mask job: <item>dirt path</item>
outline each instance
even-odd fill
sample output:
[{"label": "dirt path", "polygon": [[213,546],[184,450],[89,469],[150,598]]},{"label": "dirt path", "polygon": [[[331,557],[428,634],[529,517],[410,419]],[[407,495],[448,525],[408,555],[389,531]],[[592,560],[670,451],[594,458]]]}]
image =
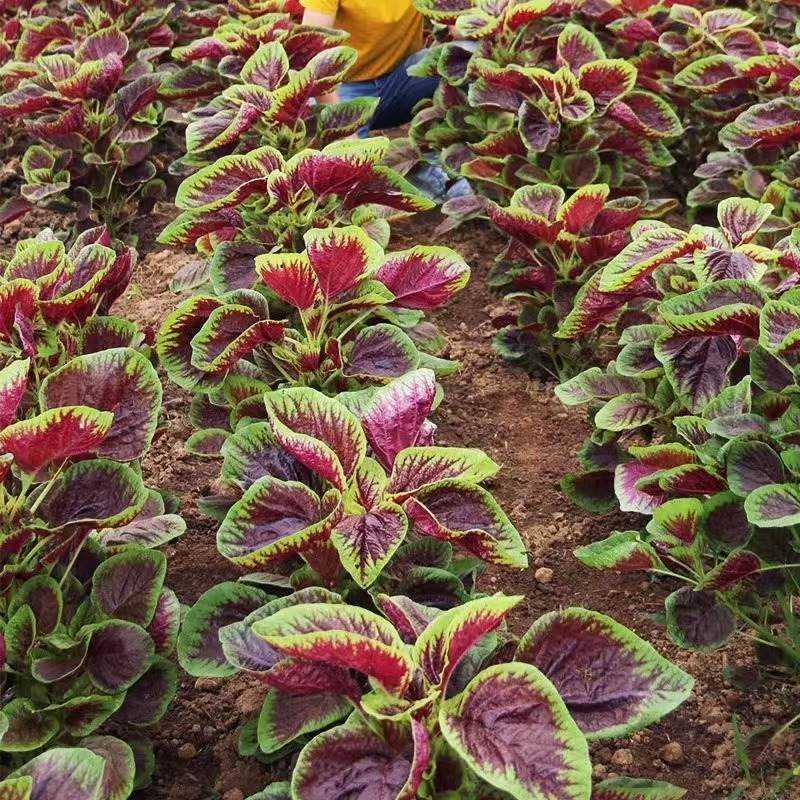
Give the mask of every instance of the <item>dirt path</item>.
[{"label": "dirt path", "polygon": [[[746,729],[785,714],[791,699],[772,692],[743,694],[723,682],[723,667],[730,661],[747,662],[747,649],[742,644],[721,654],[700,656],[683,653],[668,642],[662,628],[653,620],[671,587],[636,576],[622,578],[585,569],[571,555],[576,546],[602,537],[612,529],[629,527],[632,521],[618,514],[594,519],[571,507],[557,489],[561,476],[575,466],[573,456],[588,429],[580,412],[566,412],[552,395],[552,387],[506,366],[491,350],[492,329],[486,312],[498,302],[487,290],[484,278],[500,242],[483,226],[457,231],[439,243],[458,249],[473,267],[473,281],[438,321],[451,339],[451,355],[464,364],[461,373],[447,381],[445,402],[437,413],[441,443],[483,448],[504,467],[492,489],[525,538],[531,553],[531,568],[523,574],[489,573],[483,587],[527,595],[512,623],[521,632],[539,615],[560,606],[581,605],[607,613],[636,631],[697,678],[696,694],[666,721],[625,741],[605,742],[592,747],[597,778],[621,774],[666,779],[688,789],[688,799],[725,798],[738,780],[730,720],[733,711],[741,715]],[[286,765],[265,766],[235,753],[240,721],[260,707],[261,689],[241,677],[227,683],[183,677],[179,697],[155,735],[158,749],[156,785],[145,793],[149,800],[239,800],[262,788],[269,779],[286,775]],[[196,512],[196,499],[208,492],[218,466],[185,455],[187,395],[166,387],[166,424],[144,466],[149,480],[180,495],[189,531],[169,552],[169,582],[184,603],[192,603],[207,588],[238,573],[216,552],[214,526]],[[147,254],[117,311],[155,329],[178,301],[169,289],[170,277],[189,257],[155,249]],[[433,242],[434,216],[398,225],[393,248]],[[788,765],[789,748],[784,741],[762,756],[777,768]],[[684,753],[677,763],[665,764],[659,756],[667,742],[679,742]],[[553,571],[549,583],[537,581],[533,574],[543,566]],[[139,243],[146,248],[152,239],[148,230]]]}]

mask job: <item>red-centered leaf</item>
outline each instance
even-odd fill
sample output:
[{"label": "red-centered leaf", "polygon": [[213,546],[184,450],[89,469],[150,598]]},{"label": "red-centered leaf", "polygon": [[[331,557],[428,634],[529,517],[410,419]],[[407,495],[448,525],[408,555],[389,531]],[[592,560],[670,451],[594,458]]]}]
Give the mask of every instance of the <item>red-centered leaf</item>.
[{"label": "red-centered leaf", "polygon": [[762,486],[754,490],[745,500],[745,508],[749,522],[761,528],[785,527],[798,524],[800,520],[800,492],[795,484],[789,483]]},{"label": "red-centered leaf", "polygon": [[[62,703],[49,706],[48,710],[61,712],[64,728],[71,736],[78,737],[85,736],[93,732],[109,718],[119,707],[124,699],[124,695],[110,696],[91,694],[93,695],[76,697]],[[0,783],[0,790],[4,785]],[[0,792],[0,797],[4,796]]]},{"label": "red-centered leaf", "polygon": [[408,795],[403,789],[412,781],[414,754],[409,748],[395,749],[363,723],[350,722],[315,736],[300,753],[292,778],[292,796],[298,800],[368,800],[375,797],[384,800],[409,800],[416,796],[416,788]]},{"label": "red-centered leaf", "polygon": [[782,97],[767,102],[751,106],[744,111],[732,122],[723,127],[719,135],[719,140],[722,145],[731,150],[745,150],[755,147],[779,147],[788,142],[796,140],[800,134],[800,106],[795,98]]},{"label": "red-centered leaf", "polygon": [[654,287],[645,280],[638,281],[630,285],[627,291],[601,291],[599,287],[603,272],[598,271],[581,287],[575,298],[572,309],[562,321],[556,334],[559,338],[575,339],[584,336],[615,317],[622,308],[630,301],[640,297],[644,298],[654,296]]},{"label": "red-centered leaf", "polygon": [[[520,640],[514,660],[532,664],[544,673],[557,689],[572,717],[586,736],[591,739],[627,735],[650,724],[671,712],[689,696],[693,685],[692,678],[660,655],[652,646],[629,630],[605,615],[579,608],[570,608],[541,616]],[[571,653],[571,658],[564,658],[564,653]]]},{"label": "red-centered leaf", "polygon": [[761,309],[769,296],[751,281],[726,279],[717,281],[692,292],[670,298],[662,302],[659,309],[665,321],[677,334],[736,335],[757,339]]},{"label": "red-centered leaf", "polygon": [[655,139],[672,138],[680,135],[684,131],[681,123],[675,112],[668,103],[656,95],[649,92],[635,90],[626,95],[624,99],[614,102],[609,108],[609,116],[631,131],[647,139]]},{"label": "red-centered leaf", "polygon": [[142,508],[147,498],[147,491],[137,473],[126,465],[103,459],[78,461],[63,470],[42,499],[37,498],[37,515],[48,528],[56,530],[75,525],[98,527],[124,525],[133,520]]},{"label": "red-centered leaf", "polygon": [[589,796],[591,781],[591,767],[586,740],[569,714],[555,687],[534,666],[515,663],[497,665],[484,670],[470,682],[464,692],[444,702],[439,713],[439,724],[445,739],[478,776],[499,789],[519,797],[585,798]]},{"label": "red-centered leaf", "polygon": [[740,74],[751,79],[762,78],[769,78],[769,85],[782,89],[800,74],[796,64],[785,55],[781,54],[753,55],[753,56],[738,63],[737,69]]},{"label": "red-centered leaf", "polygon": [[650,541],[658,545],[672,546],[676,543],[690,545],[695,541],[698,532],[703,506],[702,502],[696,498],[683,498],[668,501],[654,511],[652,520],[648,524],[647,529],[650,536]]},{"label": "red-centered leaf", "polygon": [[16,279],[0,285],[0,337],[11,339],[15,331],[15,326],[20,319],[30,320],[34,317],[39,293],[37,286],[33,282],[23,279]]},{"label": "red-centered leaf", "polygon": [[377,579],[396,550],[405,538],[408,527],[408,521],[400,506],[390,502],[385,502],[380,505],[360,513],[345,514],[331,530],[330,540],[338,552],[343,565],[352,576],[358,585],[366,588]]},{"label": "red-centered leaf", "polygon": [[335,667],[321,663],[290,659],[283,659],[262,675],[262,680],[268,685],[297,696],[312,695],[324,692],[334,693],[345,697],[358,698],[361,694],[359,683],[349,671],[341,667]]},{"label": "red-centered leaf", "polygon": [[0,431],[0,452],[12,454],[16,463],[24,472],[35,473],[49,464],[61,462],[71,457],[96,452],[110,431],[114,417],[112,413],[81,406],[74,406],[48,410],[36,416],[13,424]]},{"label": "red-centered leaf", "polygon": [[182,388],[191,389],[204,379],[205,373],[192,365],[193,353],[191,343],[194,337],[205,324],[210,314],[224,304],[220,299],[207,295],[196,295],[183,303],[165,319],[157,338],[156,348],[160,361],[172,381]]},{"label": "red-centered leaf", "polygon": [[750,83],[749,79],[741,75],[737,69],[738,59],[726,54],[714,54],[694,61],[688,65],[675,75],[674,81],[679,86],[687,88],[699,94],[720,94],[731,93],[747,88]]},{"label": "red-centered leaf", "polygon": [[314,78],[310,70],[304,69],[295,75],[292,80],[286,83],[273,92],[271,98],[274,104],[270,116],[278,123],[292,128],[301,120],[308,115],[310,104],[315,92]]},{"label": "red-centered leaf", "polygon": [[416,602],[407,597],[400,595],[393,596],[383,595],[377,595],[374,600],[382,612],[394,626],[406,643],[413,644],[422,633],[441,612],[437,609]]},{"label": "red-centered leaf", "polygon": [[765,442],[757,441],[736,440],[731,443],[726,455],[727,481],[731,491],[741,497],[746,497],[757,488],[770,484],[783,483],[784,473],[780,457],[776,451]]},{"label": "red-centered leaf", "polygon": [[271,42],[261,46],[245,63],[239,75],[244,83],[252,83],[272,91],[280,85],[289,70],[289,61],[283,46],[278,42]]},{"label": "red-centered leaf", "polygon": [[0,96],[0,117],[18,117],[55,106],[60,102],[59,94],[44,88],[34,83],[25,81],[20,87]]},{"label": "red-centered leaf", "polygon": [[57,282],[64,279],[63,275],[66,265],[64,245],[59,241],[40,241],[35,239],[18,242],[14,255],[5,267],[4,276],[7,280],[26,279],[37,283],[41,288],[50,291]]},{"label": "red-centered leaf", "polygon": [[[260,159],[253,154],[223,156],[211,165],[200,170],[182,182],[176,195],[175,204],[182,209],[203,209],[207,211],[226,206],[233,206],[243,201],[253,193],[263,193],[267,185],[267,173]],[[280,157],[275,152],[276,160]]]},{"label": "red-centered leaf", "polygon": [[101,618],[125,619],[146,628],[152,621],[166,574],[166,557],[160,552],[141,547],[133,547],[104,561],[93,575],[92,600]]},{"label": "red-centered leaf", "polygon": [[480,598],[441,613],[420,633],[414,647],[414,660],[421,668],[428,683],[445,692],[450,678],[458,665],[468,652],[478,641],[501,625],[512,608],[522,600],[521,596],[505,596],[500,593],[490,597]]},{"label": "red-centered leaf", "polygon": [[316,275],[306,254],[265,254],[255,257],[255,267],[260,279],[283,300],[298,309],[305,310],[313,306],[320,293],[319,285]]},{"label": "red-centered leaf", "polygon": [[383,468],[373,458],[365,458],[359,466],[348,489],[346,500],[349,506],[356,504],[355,508],[361,507],[366,510],[375,510],[388,499],[386,493],[387,477]]},{"label": "red-centered leaf", "polygon": [[133,792],[136,772],[136,764],[132,748],[124,740],[108,735],[99,735],[82,739],[80,743],[81,747],[101,757],[105,764],[101,789],[99,796],[114,800],[128,796]]},{"label": "red-centered leaf", "polygon": [[375,272],[383,255],[381,247],[366,235],[362,229],[354,226],[348,226],[341,228],[313,229],[306,234],[305,239],[308,258],[318,281],[320,289],[326,300],[331,301],[351,289],[363,278]]},{"label": "red-centered leaf", "polygon": [[518,118],[518,132],[521,139],[527,149],[534,153],[543,153],[548,150],[552,142],[559,137],[561,130],[561,121],[551,119],[542,109],[530,102],[526,101],[519,107]]},{"label": "red-centered leaf", "polygon": [[633,531],[614,532],[605,539],[577,548],[573,554],[585,565],[594,569],[609,569],[621,573],[646,571],[660,567],[661,563],[657,554],[651,545],[643,541],[637,532]]},{"label": "red-centered leaf", "polygon": [[28,213],[34,207],[29,201],[21,197],[12,197],[4,202],[0,207],[0,225],[4,225],[17,219]]},{"label": "red-centered leaf", "polygon": [[447,541],[463,548],[487,562],[519,568],[527,566],[527,557],[524,545],[516,529],[489,492],[464,480],[450,479],[423,489],[407,500],[404,506],[415,533]]},{"label": "red-centered leaf", "polygon": [[571,197],[564,203],[558,212],[557,219],[562,222],[566,231],[572,234],[578,234],[591,226],[604,206],[610,190],[607,184],[597,184],[582,187],[575,191]]},{"label": "red-centered leaf", "polygon": [[653,446],[631,448],[630,453],[635,460],[617,466],[615,473],[615,490],[620,503],[620,509],[625,512],[634,512],[649,514],[666,500],[666,494],[657,495],[644,493],[636,488],[639,481],[660,471],[696,461],[695,456],[691,450],[680,445],[653,445]]},{"label": "red-centered leaf", "polygon": [[253,631],[275,649],[288,656],[357,670],[375,679],[389,691],[402,691],[410,680],[413,667],[405,646],[392,626],[386,620],[371,612],[354,606],[319,603],[297,605],[279,611],[268,618],[255,622]]},{"label": "red-centered leaf", "polygon": [[152,725],[161,720],[177,694],[178,682],[177,669],[171,661],[159,655],[155,655],[151,664],[143,676],[127,691],[123,705],[113,718],[122,725],[136,725],[143,726]]},{"label": "red-centered leaf", "polygon": [[353,47],[341,45],[324,49],[312,57],[305,68],[313,77],[314,87],[313,91],[315,96],[335,91],[356,62],[357,52]]},{"label": "red-centered leaf", "polygon": [[312,695],[297,695],[272,688],[267,692],[258,717],[257,734],[259,746],[263,753],[272,754],[293,743],[305,734],[312,734],[344,719],[352,712],[353,707],[348,700],[338,695],[329,693],[320,693]]},{"label": "red-centered leaf", "polygon": [[124,347],[74,358],[61,368],[47,376],[40,387],[40,396],[44,409],[75,405],[86,405],[101,411],[114,412],[114,424],[98,450],[99,455],[122,461],[128,461],[141,457],[149,446],[156,429],[162,394],[161,385],[155,370],[147,359],[135,351]]},{"label": "red-centered leaf", "polygon": [[800,339],[800,307],[786,300],[770,300],[764,306],[760,320],[760,327],[759,342],[764,348],[774,351],[775,355],[783,356],[796,352]]},{"label": "red-centered leaf", "polygon": [[115,130],[119,130],[138,114],[145,109],[155,100],[160,82],[159,77],[152,75],[144,75],[120,87],[115,98],[114,109],[117,117]]},{"label": "red-centered leaf", "polygon": [[244,101],[225,122],[227,123],[223,130],[201,146],[194,148],[195,152],[203,153],[230,146],[239,141],[244,134],[260,121],[262,114],[261,108]]},{"label": "red-centered leaf", "polygon": [[32,610],[35,621],[36,634],[40,636],[48,636],[53,633],[61,621],[63,606],[62,592],[58,584],[52,577],[40,574],[28,579],[14,592],[8,613],[9,618],[14,616],[18,609],[27,606]]},{"label": "red-centered leaf", "polygon": [[735,8],[722,8],[718,9],[713,9],[703,14],[702,21],[703,26],[710,34],[715,35],[732,28],[736,28],[748,26],[755,21],[755,16],[743,9]]},{"label": "red-centered leaf", "polygon": [[560,66],[568,66],[572,72],[577,72],[579,68],[588,63],[605,58],[605,53],[599,41],[591,32],[579,25],[570,23],[566,25],[559,35],[556,46],[556,63]]},{"label": "red-centered leaf", "polygon": [[602,514],[617,509],[617,502],[613,487],[613,471],[607,468],[601,468],[577,474],[566,475],[561,481],[560,486],[561,490],[572,503],[594,514]]},{"label": "red-centered leaf", "polygon": [[412,493],[422,488],[444,480],[455,478],[472,481],[477,484],[497,473],[499,466],[482,451],[474,449],[442,447],[409,447],[400,452],[394,462],[387,490],[398,499],[404,500]]},{"label": "red-centered leaf", "polygon": [[419,366],[419,352],[410,337],[399,327],[386,323],[381,323],[361,330],[348,347],[343,374],[348,376],[383,379],[400,377]]},{"label": "red-centered leaf", "polygon": [[729,241],[734,246],[750,242],[757,234],[762,226],[771,215],[773,208],[770,204],[761,203],[751,198],[728,198],[720,203],[717,211],[719,222]]},{"label": "red-centered leaf", "polygon": [[658,226],[648,229],[638,236],[602,270],[598,288],[604,292],[614,292],[626,289],[639,280],[649,275],[662,265],[672,263],[677,259],[703,247],[702,241],[696,239],[686,232],[671,228]]},{"label": "red-centered leaf", "polygon": [[559,186],[542,182],[525,185],[514,191],[509,204],[511,208],[527,210],[551,223],[556,221],[559,210],[563,204],[565,197],[564,189]]},{"label": "red-centered leaf", "polygon": [[191,364],[201,371],[219,374],[228,371],[241,359],[247,356],[257,347],[262,344],[279,342],[283,338],[284,328],[282,324],[271,320],[260,319],[258,314],[245,305],[230,304],[213,310],[204,324],[191,340],[190,344],[192,351]]},{"label": "red-centered leaf", "polygon": [[222,88],[217,72],[198,64],[191,65],[166,73],[159,89],[159,95],[170,100],[202,98],[217,93]]},{"label": "red-centered leaf", "polygon": [[758,556],[751,552],[745,551],[738,551],[729,555],[725,560],[712,570],[707,573],[704,585],[709,589],[717,591],[725,591],[740,583],[749,577],[758,573],[761,567],[761,561]]},{"label": "red-centered leaf", "polygon": [[104,692],[115,693],[129,689],[146,672],[154,653],[154,646],[151,639],[141,627],[128,621],[111,619],[85,628],[85,635],[90,637],[89,648],[85,664],[88,677],[97,688]]},{"label": "red-centered leaf", "polygon": [[186,614],[177,643],[177,655],[181,667],[193,676],[228,677],[236,673],[236,667],[225,656],[219,634],[222,628],[242,621],[250,614],[261,608],[270,600],[270,596],[260,589],[238,582],[225,582],[216,585],[204,593]]},{"label": "red-centered leaf", "polygon": [[280,445],[267,422],[257,422],[247,425],[243,425],[227,440],[223,449],[224,459],[221,476],[221,480],[224,486],[229,487],[235,492],[244,490],[261,477],[268,475],[286,481],[308,482],[310,475],[306,469]]},{"label": "red-centered leaf", "polygon": [[[429,209],[434,205],[407,181],[389,168],[374,165],[382,159],[388,148],[389,141],[380,137],[365,140],[346,140],[333,143],[320,152],[309,150],[300,153],[287,162],[285,176],[285,188],[289,193],[301,191],[304,187],[319,199],[331,197],[340,198],[342,206],[347,211],[369,203],[375,203],[402,211],[416,212]],[[277,190],[279,184],[275,184],[275,199],[285,203],[288,196]]]},{"label": "red-centered leaf", "polygon": [[0,372],[0,431],[16,419],[18,409],[26,390],[28,382],[28,372],[30,365],[30,359],[13,361]]},{"label": "red-centered leaf", "polygon": [[312,389],[304,388],[293,388],[265,394],[267,412],[276,438],[296,459],[343,492],[348,479],[352,476],[366,454],[366,439],[359,420],[341,404]]},{"label": "red-centered leaf", "polygon": [[157,654],[169,656],[175,647],[181,622],[181,604],[177,596],[171,589],[164,587],[159,595],[153,618],[148,628],[148,632],[153,640]]},{"label": "red-centered leaf", "polygon": [[436,393],[436,382],[432,370],[419,369],[399,378],[376,392],[363,416],[362,423],[368,441],[377,458],[387,469],[391,468],[398,454],[407,447],[412,447],[419,442]]},{"label": "red-centered leaf", "polygon": [[331,528],[342,515],[336,497],[320,499],[312,490],[300,483],[282,481],[271,476],[264,476],[253,483],[230,509],[217,533],[217,546],[222,555],[238,564],[249,566],[263,565],[295,553],[311,550],[320,541],[326,539]]},{"label": "red-centered leaf", "polygon": [[578,80],[580,87],[592,96],[597,114],[603,114],[611,104],[628,94],[635,87],[637,74],[636,68],[624,59],[604,59],[588,63],[581,67],[578,73]]},{"label": "red-centered leaf", "polygon": [[512,205],[504,209],[491,202],[487,208],[488,214],[493,223],[504,232],[518,240],[524,245],[533,248],[543,243],[548,244],[554,243],[563,228],[563,222],[551,221],[540,215],[522,206]]},{"label": "red-centered leaf", "polygon": [[394,295],[393,306],[412,309],[431,310],[446,304],[467,284],[470,276],[470,268],[457,253],[446,247],[416,246],[408,250],[390,253],[385,259],[375,275]]},{"label": "red-centered leaf", "polygon": [[729,639],[736,629],[736,620],[729,608],[717,600],[714,592],[695,591],[692,587],[686,586],[670,595],[665,602],[667,621],[667,629],[671,637],[678,645],[687,649],[702,651],[718,649]]},{"label": "red-centered leaf", "polygon": [[12,794],[8,800],[48,800],[52,797],[61,797],[67,800],[87,800],[101,796],[105,767],[105,763],[102,757],[85,748],[73,747],[52,747],[26,763],[16,771],[11,779],[19,781],[29,776],[28,790],[18,798]]},{"label": "red-centered leaf", "polygon": [[[229,666],[234,669],[257,673],[260,679],[264,679],[281,660],[281,656],[264,641],[254,634],[252,629],[253,623],[260,619],[265,619],[281,609],[302,603],[337,603],[342,601],[338,595],[318,587],[310,587],[282,597],[276,597],[252,612],[242,619],[219,628],[217,636],[222,647],[222,651]],[[339,694],[335,686],[329,690],[324,687],[309,688],[301,683],[309,677],[297,674],[297,682],[288,686],[281,685],[289,680],[284,669],[282,680],[269,684],[294,695],[293,686],[298,686],[298,694],[305,694],[329,691]],[[335,671],[333,667],[318,665],[321,670]]]},{"label": "red-centered leaf", "polygon": [[676,334],[659,339],[656,343],[655,354],[664,367],[665,372],[675,392],[687,405],[691,411],[700,412],[708,402],[718,395],[726,385],[728,374],[737,358],[737,349],[734,339],[727,335],[714,337],[704,336],[691,336]]}]

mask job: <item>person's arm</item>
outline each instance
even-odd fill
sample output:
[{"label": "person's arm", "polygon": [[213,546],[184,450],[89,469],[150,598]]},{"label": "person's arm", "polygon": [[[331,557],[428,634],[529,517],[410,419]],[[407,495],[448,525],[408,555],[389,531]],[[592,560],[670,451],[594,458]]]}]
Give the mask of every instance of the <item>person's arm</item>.
[{"label": "person's arm", "polygon": [[321,11],[311,8],[306,7],[304,13],[302,20],[303,25],[331,28],[335,27],[336,12]]},{"label": "person's arm", "polygon": [[[306,0],[303,4],[305,8],[302,20],[303,24],[317,27],[334,28],[338,6],[338,0]],[[338,91],[334,91],[317,97],[317,101],[323,103],[335,103],[339,101]]]}]

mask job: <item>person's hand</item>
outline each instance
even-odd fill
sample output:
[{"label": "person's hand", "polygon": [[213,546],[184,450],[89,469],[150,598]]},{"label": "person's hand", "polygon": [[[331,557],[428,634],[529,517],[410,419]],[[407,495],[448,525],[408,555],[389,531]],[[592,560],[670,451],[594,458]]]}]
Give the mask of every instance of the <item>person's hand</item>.
[{"label": "person's hand", "polygon": [[329,13],[316,11],[309,9],[305,9],[301,24],[312,26],[330,28],[335,28],[335,16],[337,15]]},{"label": "person's hand", "polygon": [[[302,24],[316,27],[335,28],[335,14],[333,14],[306,9],[302,19]],[[324,104],[331,104],[339,101],[338,91],[335,91],[316,97],[317,102]]]}]

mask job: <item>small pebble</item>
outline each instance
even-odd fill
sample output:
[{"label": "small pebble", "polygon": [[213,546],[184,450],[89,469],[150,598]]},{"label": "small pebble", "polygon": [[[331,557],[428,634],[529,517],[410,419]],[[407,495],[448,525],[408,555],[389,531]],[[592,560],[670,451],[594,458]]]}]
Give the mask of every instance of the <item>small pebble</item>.
[{"label": "small pebble", "polygon": [[231,789],[223,793],[222,800],[244,800],[244,796],[243,792],[239,789]]},{"label": "small pebble", "polygon": [[222,685],[222,680],[215,678],[199,678],[195,683],[195,687],[198,691],[211,692],[217,691]]},{"label": "small pebble", "polygon": [[192,760],[197,754],[197,749],[195,745],[191,743],[185,743],[179,747],[177,754],[179,759],[186,761]]},{"label": "small pebble", "polygon": [[611,760],[612,764],[618,767],[629,767],[633,765],[634,760],[632,752],[628,749],[624,748],[620,748],[613,753]]},{"label": "small pebble", "polygon": [[552,569],[545,567],[540,567],[535,571],[534,576],[535,580],[540,583],[544,584],[548,584],[552,582],[554,573]]},{"label": "small pebble", "polygon": [[683,764],[685,760],[683,748],[679,742],[674,741],[668,743],[661,749],[660,754],[661,759],[666,763],[675,766]]}]

